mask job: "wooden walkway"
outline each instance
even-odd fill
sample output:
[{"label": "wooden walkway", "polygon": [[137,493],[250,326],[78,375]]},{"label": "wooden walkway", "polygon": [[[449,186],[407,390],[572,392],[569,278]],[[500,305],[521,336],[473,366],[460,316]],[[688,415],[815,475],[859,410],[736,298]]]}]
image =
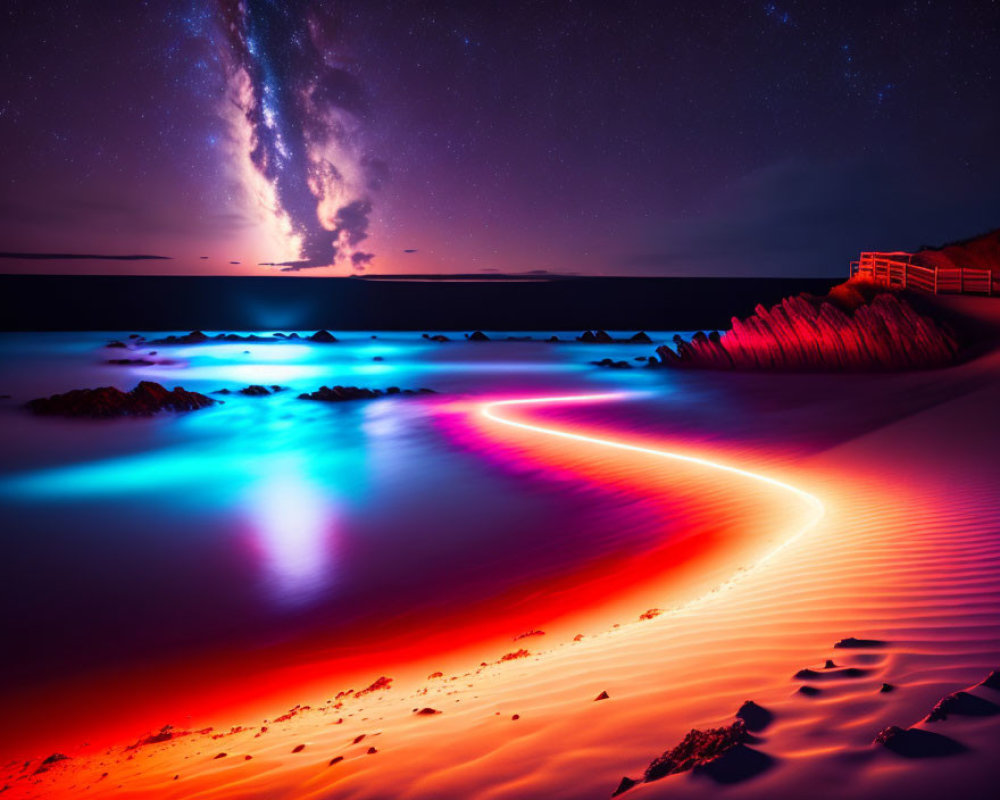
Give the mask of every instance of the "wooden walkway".
[{"label": "wooden walkway", "polygon": [[910,288],[936,294],[951,293],[992,295],[995,290],[1000,291],[1000,286],[988,269],[924,267],[912,263],[913,254],[904,252],[861,252],[859,260],[850,262],[850,278],[862,278],[893,288]]}]

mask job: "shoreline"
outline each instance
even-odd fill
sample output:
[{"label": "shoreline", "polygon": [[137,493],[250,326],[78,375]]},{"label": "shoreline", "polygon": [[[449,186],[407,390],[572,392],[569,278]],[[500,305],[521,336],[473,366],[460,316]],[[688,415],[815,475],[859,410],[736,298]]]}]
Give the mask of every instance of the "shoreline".
[{"label": "shoreline", "polygon": [[[915,724],[945,694],[974,685],[1000,662],[1000,547],[995,542],[995,490],[1000,474],[993,455],[1000,443],[997,427],[980,424],[1000,403],[1000,352],[996,350],[930,376],[955,388],[953,397],[897,411],[895,418],[811,453],[768,454],[755,445],[744,456],[790,476],[823,499],[828,511],[816,530],[783,548],[759,568],[742,574],[736,591],[710,594],[706,602],[638,621],[636,601],[603,611],[623,624],[574,642],[570,629],[546,628],[546,636],[505,644],[509,650],[528,649],[532,655],[476,668],[483,645],[435,662],[444,679],[427,679],[433,658],[381,672],[394,682],[336,710],[346,721],[332,724],[333,711],[301,710],[258,737],[259,729],[184,737],[136,751],[92,754],[110,776],[102,780],[80,752],[39,776],[50,798],[86,782],[88,796],[261,796],[567,798],[609,796],[623,775],[635,775],[689,730],[726,724],[744,700],[754,700],[776,717],[757,746],[777,762],[765,774],[726,790],[739,798],[779,793],[874,798],[893,790],[926,797],[948,788],[973,792],[995,774],[987,742],[1000,731],[998,717],[959,717],[928,725],[972,749],[949,759],[903,759],[870,743],[882,727]],[[628,797],[703,796],[712,784],[690,773],[629,790]],[[796,671],[820,668],[827,657],[863,671],[862,677],[820,683],[815,697],[802,696]],[[791,401],[808,381],[836,387],[842,376],[742,375],[741,387],[780,383]],[[867,402],[877,404],[889,386],[909,386],[907,374],[858,376],[850,387],[870,386]],[[833,643],[850,636],[887,641],[877,652],[839,651]],[[823,412],[812,410],[817,425],[836,424],[828,409],[851,413],[843,389]],[[286,673],[286,688],[274,693],[307,703],[309,692]],[[957,297],[949,305],[980,309],[989,324],[995,309]],[[441,715],[413,715],[413,707],[434,707]],[[705,378],[724,387],[731,375]],[[891,683],[895,691],[879,694],[880,683]],[[610,699],[592,702],[604,690]]]}]

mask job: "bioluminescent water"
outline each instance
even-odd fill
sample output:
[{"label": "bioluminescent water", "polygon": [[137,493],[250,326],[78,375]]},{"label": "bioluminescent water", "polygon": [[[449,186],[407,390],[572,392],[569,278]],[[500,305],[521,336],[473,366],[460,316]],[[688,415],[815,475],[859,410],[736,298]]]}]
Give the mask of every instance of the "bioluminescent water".
[{"label": "bioluminescent water", "polygon": [[[654,355],[650,344],[583,345],[575,341],[522,341],[432,342],[415,333],[338,333],[338,344],[230,342],[183,346],[141,346],[133,353],[103,347],[126,333],[13,334],[0,337],[0,390],[6,395],[0,432],[0,510],[6,531],[0,578],[4,641],[12,642],[0,672],[23,683],[61,674],[153,659],[164,653],[232,646],[261,647],[306,635],[336,636],[347,628],[386,632],[500,597],[517,597],[517,587],[590,564],[663,535],[659,526],[622,524],[629,511],[610,508],[600,488],[512,469],[490,442],[456,432],[456,424],[479,399],[535,392],[623,391],[630,396],[675,403],[697,402],[698,392],[672,396],[675,379],[636,360]],[[142,379],[199,391],[224,401],[209,410],[144,419],[89,421],[33,417],[21,407],[27,399],[72,389],[108,385],[129,389]],[[297,399],[324,384],[434,389],[435,394],[332,404]],[[262,398],[234,393],[248,384],[279,384],[287,390]],[[591,363],[606,357],[633,362],[634,369],[601,369]],[[156,361],[154,365],[126,366],[105,363],[124,354]]]}]

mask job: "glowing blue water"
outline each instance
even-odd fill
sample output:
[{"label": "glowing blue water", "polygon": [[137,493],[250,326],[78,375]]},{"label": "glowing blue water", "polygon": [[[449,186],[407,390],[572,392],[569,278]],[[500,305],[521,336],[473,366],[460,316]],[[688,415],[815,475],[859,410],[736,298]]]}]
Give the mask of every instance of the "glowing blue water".
[{"label": "glowing blue water", "polygon": [[[500,592],[529,562],[543,570],[556,563],[570,540],[603,513],[596,499],[580,493],[570,501],[547,488],[505,473],[484,457],[447,439],[438,423],[448,402],[482,395],[623,388],[666,391],[667,380],[661,371],[600,369],[589,363],[606,357],[628,360],[653,354],[653,346],[530,342],[431,342],[414,333],[339,334],[335,345],[231,343],[168,347],[142,346],[134,354],[102,347],[121,333],[7,335],[0,337],[0,391],[13,397],[0,402],[0,506],[5,556],[0,562],[0,601],[5,609],[0,636],[23,644],[2,670],[12,676],[41,675],[71,655],[77,667],[154,654],[166,648],[252,639],[256,644],[331,625],[337,620],[386,617],[402,606],[443,606],[476,592]],[[256,383],[286,385],[289,390],[267,397],[216,394],[225,404],[188,414],[98,422],[34,418],[20,407],[29,398],[76,388],[114,385],[127,390],[143,379],[207,393]],[[327,405],[296,399],[323,384],[434,389],[439,394]],[[153,350],[158,363],[147,366],[110,366],[107,358],[138,357]]]}]

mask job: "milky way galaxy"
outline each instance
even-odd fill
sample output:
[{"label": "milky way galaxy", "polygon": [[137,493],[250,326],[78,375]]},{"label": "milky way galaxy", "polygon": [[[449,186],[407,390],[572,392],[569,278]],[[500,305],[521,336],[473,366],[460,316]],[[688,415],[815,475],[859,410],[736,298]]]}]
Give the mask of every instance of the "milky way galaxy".
[{"label": "milky way galaxy", "polygon": [[223,29],[220,39],[227,65],[227,113],[234,145],[232,154],[239,179],[277,251],[280,265],[287,271],[342,264],[360,272],[375,256],[360,247],[368,236],[371,194],[383,177],[384,165],[365,151],[362,138],[370,107],[362,84],[338,51],[337,16],[306,0],[278,3],[265,0],[221,0]]}]

